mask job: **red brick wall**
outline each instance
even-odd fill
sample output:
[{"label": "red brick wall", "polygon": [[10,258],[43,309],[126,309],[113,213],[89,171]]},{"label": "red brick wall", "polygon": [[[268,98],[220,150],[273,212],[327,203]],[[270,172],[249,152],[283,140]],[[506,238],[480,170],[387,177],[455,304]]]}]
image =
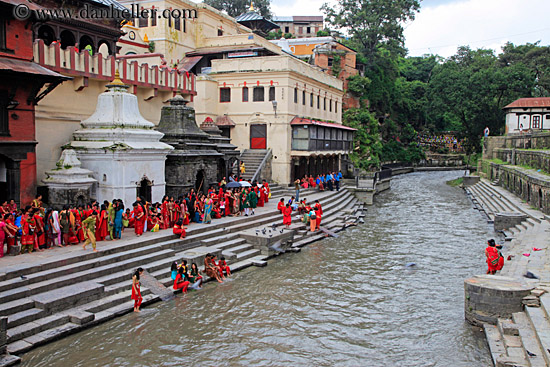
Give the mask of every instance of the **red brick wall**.
[{"label": "red brick wall", "polygon": [[13,52],[0,52],[0,56],[19,59],[32,60],[33,56],[33,36],[30,23],[25,30],[26,22],[19,21],[14,19],[6,21],[6,48],[9,50],[13,50]]}]

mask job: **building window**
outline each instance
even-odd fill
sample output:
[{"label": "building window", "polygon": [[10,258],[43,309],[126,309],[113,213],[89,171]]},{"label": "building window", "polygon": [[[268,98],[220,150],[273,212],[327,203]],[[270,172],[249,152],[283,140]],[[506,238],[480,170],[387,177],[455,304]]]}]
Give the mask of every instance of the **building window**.
[{"label": "building window", "polygon": [[285,28],[285,32],[284,30],[285,33],[289,33],[289,28],[287,25]]},{"label": "building window", "polygon": [[223,36],[223,30],[222,29],[218,29],[217,31],[217,35],[219,36]]},{"label": "building window", "polygon": [[168,18],[168,27],[171,28],[172,26],[172,19],[170,15]]},{"label": "building window", "polygon": [[4,18],[0,18],[0,50],[5,50],[6,48],[6,21]]},{"label": "building window", "polygon": [[310,107],[313,107],[314,103],[313,101],[314,99],[313,93],[311,93],[310,96]]},{"label": "building window", "polygon": [[184,17],[182,20],[182,26],[183,32],[186,32],[186,20]]},{"label": "building window", "polygon": [[294,88],[294,103],[298,103],[298,89],[296,88]]},{"label": "building window", "polygon": [[306,105],[306,93],[307,92],[303,91],[302,96],[302,104],[305,105]]},{"label": "building window", "polygon": [[264,87],[259,86],[255,86],[253,90],[253,101],[256,102],[262,102],[265,100],[264,97]]},{"label": "building window", "polygon": [[303,33],[303,27],[299,27],[298,29],[298,33],[301,34]]},{"label": "building window", "polygon": [[229,88],[220,88],[220,102],[230,102],[231,100],[231,89]]},{"label": "building window", "polygon": [[319,32],[319,27],[315,27],[315,33]]},{"label": "building window", "polygon": [[326,104],[327,100],[326,97],[324,99],[323,108],[326,112],[327,102]]},{"label": "building window", "polygon": [[174,28],[177,30],[181,30],[181,22],[180,18],[174,18]]},{"label": "building window", "polygon": [[332,112],[332,100],[330,100],[329,103],[329,112]]},{"label": "building window", "polygon": [[247,87],[243,87],[242,90],[242,102],[248,102],[249,100],[249,88]]},{"label": "building window", "polygon": [[317,96],[317,109],[320,109],[320,96]]},{"label": "building window", "polygon": [[306,29],[306,33],[308,34],[311,33],[311,27],[307,27]]},{"label": "building window", "polygon": [[0,91],[0,134],[1,136],[5,136],[9,135],[9,121],[8,108],[7,110],[8,104],[8,95],[7,91]]},{"label": "building window", "polygon": [[540,127],[541,116],[533,116],[533,120],[532,127],[534,129],[539,129]]},{"label": "building window", "polygon": [[274,86],[270,86],[269,89],[269,101],[274,101],[276,99],[275,88]]},{"label": "building window", "polygon": [[333,63],[333,58],[328,58],[328,67],[332,67]]},{"label": "building window", "polygon": [[[157,18],[156,16],[152,16],[151,19],[151,27],[153,27],[157,25]],[[155,14],[154,12],[153,14]]]},{"label": "building window", "polygon": [[144,17],[140,17],[138,20],[138,26],[139,28],[148,27],[148,18]]},{"label": "building window", "polygon": [[338,113],[338,103],[339,102],[335,101],[335,113]]}]

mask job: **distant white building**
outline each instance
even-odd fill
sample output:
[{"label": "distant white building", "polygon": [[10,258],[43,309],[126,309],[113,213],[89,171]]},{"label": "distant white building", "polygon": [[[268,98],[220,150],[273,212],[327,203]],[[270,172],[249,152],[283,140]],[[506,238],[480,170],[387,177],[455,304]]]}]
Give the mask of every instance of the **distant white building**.
[{"label": "distant white building", "polygon": [[550,97],[543,97],[539,98],[521,98],[502,108],[506,111],[506,134],[513,134],[520,133],[521,130],[526,131],[550,130]]}]

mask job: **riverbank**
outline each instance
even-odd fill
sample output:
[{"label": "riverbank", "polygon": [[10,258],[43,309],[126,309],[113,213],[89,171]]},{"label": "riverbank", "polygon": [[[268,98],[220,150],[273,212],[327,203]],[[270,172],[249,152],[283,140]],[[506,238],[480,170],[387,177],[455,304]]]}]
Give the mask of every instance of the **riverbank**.
[{"label": "riverbank", "polygon": [[[493,232],[460,189],[447,186],[445,182],[463,173],[449,172],[414,173],[393,178],[391,190],[384,191],[365,214],[364,224],[339,233],[339,238],[329,238],[304,247],[300,253],[283,255],[269,261],[267,267],[259,268],[250,267],[234,274],[233,280],[222,284],[208,283],[203,290],[149,306],[139,315],[129,314],[23,354],[23,366],[29,367],[72,366],[76,367],[181,365],[196,366],[319,366],[448,366],[457,367],[490,366],[491,360],[483,333],[464,321],[463,281],[469,274],[485,271],[480,246]],[[460,261],[446,261],[448,253]],[[412,261],[416,266],[406,267]]]},{"label": "riverbank", "polygon": [[[188,227],[186,239],[181,240],[167,231],[145,234],[140,239],[129,233],[125,233],[121,241],[105,241],[98,244],[98,252],[85,251],[79,246],[50,250],[40,253],[23,255],[1,259],[3,267],[0,276],[0,316],[7,317],[7,331],[6,340],[0,339],[10,353],[21,354],[36,347],[132,311],[134,305],[130,299],[131,272],[140,265],[166,287],[171,287],[170,264],[183,258],[200,263],[205,254],[209,252],[226,255],[233,270],[239,270],[256,264],[265,265],[265,260],[276,253],[263,251],[248,242],[242,235],[246,230],[269,228],[274,225],[282,228],[282,217],[275,208],[281,196],[274,196],[264,208],[257,208],[255,216],[223,218],[213,221],[212,225],[192,224]],[[344,188],[339,192],[303,190],[301,194],[311,201],[319,200],[323,206],[324,213],[322,226],[335,232],[358,221],[364,207]],[[299,251],[299,247],[326,237],[324,233],[308,233],[297,217],[293,217],[293,224],[290,229],[282,231],[292,233],[291,251]],[[160,297],[143,286],[144,305],[159,301]],[[286,198],[290,197],[290,192],[282,193]]]},{"label": "riverbank", "polygon": [[[478,184],[465,188],[475,207],[486,216],[488,223],[498,224],[499,218],[514,213],[515,218],[521,218],[520,222],[500,231],[505,239],[502,254],[506,260],[503,269],[495,276],[483,276],[478,278],[488,283],[480,285],[486,295],[491,294],[490,298],[473,297],[471,284],[482,284],[473,278],[466,280],[466,318],[483,327],[495,366],[550,366],[550,293],[550,225],[549,218],[500,186],[493,185],[487,180],[482,179]],[[513,300],[513,294],[521,291],[526,290],[526,297]],[[529,273],[537,278],[526,277]]]}]

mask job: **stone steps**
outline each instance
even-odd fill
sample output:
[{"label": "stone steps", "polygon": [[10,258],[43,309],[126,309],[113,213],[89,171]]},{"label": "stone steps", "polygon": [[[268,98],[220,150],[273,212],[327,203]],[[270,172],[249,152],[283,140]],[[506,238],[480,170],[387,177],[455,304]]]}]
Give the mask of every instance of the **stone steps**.
[{"label": "stone steps", "polygon": [[[231,222],[219,223],[214,222],[210,225],[194,226],[188,230],[188,236],[182,240],[178,239],[168,231],[123,243],[110,243],[110,247],[102,249],[97,253],[77,254],[81,261],[71,258],[67,261],[55,260],[43,263],[37,271],[25,271],[28,281],[15,288],[8,288],[18,283],[21,269],[14,269],[4,274],[1,283],[12,293],[4,293],[4,301],[0,307],[0,315],[8,316],[10,339],[8,349],[13,353],[21,353],[50,340],[132,311],[134,302],[130,300],[131,274],[136,267],[140,266],[169,288],[173,283],[170,272],[171,262],[181,260],[186,251],[203,248],[221,253],[226,251],[235,256],[227,262],[234,271],[254,265],[263,266],[267,257],[236,234],[239,230],[282,223],[282,216],[276,211],[269,211],[246,218],[234,218]],[[341,208],[359,209],[356,201],[346,189],[332,195],[323,195],[318,192],[312,192],[313,198],[319,197],[324,208],[324,219],[341,216]],[[143,303],[158,301],[158,297],[142,286]],[[311,242],[324,236],[317,235],[305,238]],[[25,292],[36,292],[30,298]],[[203,263],[197,262],[201,269]]]},{"label": "stone steps", "polygon": [[[535,330],[525,312],[520,312],[512,314],[512,319],[517,326],[520,339],[521,339],[522,346],[525,352],[525,358],[532,367],[543,367],[547,365],[543,357],[543,353],[537,340]],[[534,356],[530,356],[526,351],[534,354]]]}]

